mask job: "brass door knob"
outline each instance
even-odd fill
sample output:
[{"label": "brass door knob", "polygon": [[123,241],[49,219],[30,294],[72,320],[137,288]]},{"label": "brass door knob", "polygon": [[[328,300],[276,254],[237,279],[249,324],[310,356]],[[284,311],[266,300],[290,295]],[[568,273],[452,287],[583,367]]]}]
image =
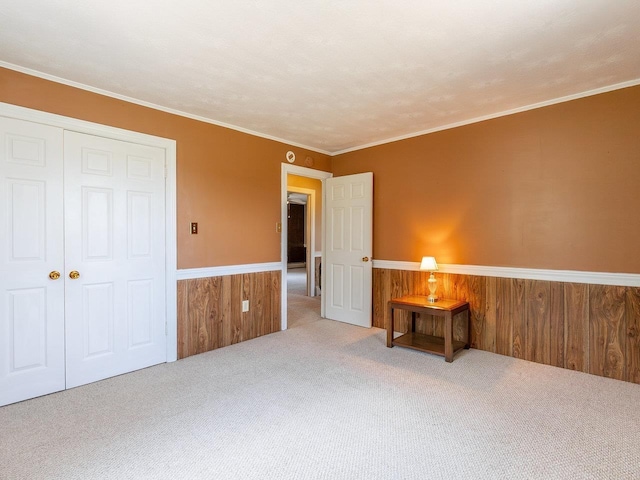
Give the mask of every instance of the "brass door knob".
[{"label": "brass door knob", "polygon": [[72,279],[76,279],[80,277],[80,276],[79,272],[74,270],[69,273],[69,277]]},{"label": "brass door knob", "polygon": [[60,278],[60,272],[56,271],[51,271],[49,274],[49,278],[52,280],[56,280]]},{"label": "brass door knob", "polygon": [[369,258],[367,257],[363,257],[362,260],[364,262],[368,262],[369,260]]}]

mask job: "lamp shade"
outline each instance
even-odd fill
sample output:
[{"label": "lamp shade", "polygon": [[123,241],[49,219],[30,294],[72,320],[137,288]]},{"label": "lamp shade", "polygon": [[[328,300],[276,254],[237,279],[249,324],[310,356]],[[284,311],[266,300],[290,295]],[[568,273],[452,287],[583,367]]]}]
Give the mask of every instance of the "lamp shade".
[{"label": "lamp shade", "polygon": [[420,270],[433,271],[439,270],[438,269],[438,268],[435,258],[430,256],[424,256],[422,259],[420,266]]}]

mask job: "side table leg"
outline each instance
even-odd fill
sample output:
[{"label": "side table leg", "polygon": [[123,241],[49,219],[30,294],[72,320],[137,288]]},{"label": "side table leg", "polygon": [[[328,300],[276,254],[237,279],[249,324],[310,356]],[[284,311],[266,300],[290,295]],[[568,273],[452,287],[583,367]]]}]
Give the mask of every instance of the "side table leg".
[{"label": "side table leg", "polygon": [[389,303],[387,311],[387,347],[391,348],[392,347],[394,324],[393,312],[393,308]]},{"label": "side table leg", "polygon": [[444,341],[445,345],[445,360],[449,363],[453,361],[453,325],[452,316],[451,312],[445,312],[445,337]]}]

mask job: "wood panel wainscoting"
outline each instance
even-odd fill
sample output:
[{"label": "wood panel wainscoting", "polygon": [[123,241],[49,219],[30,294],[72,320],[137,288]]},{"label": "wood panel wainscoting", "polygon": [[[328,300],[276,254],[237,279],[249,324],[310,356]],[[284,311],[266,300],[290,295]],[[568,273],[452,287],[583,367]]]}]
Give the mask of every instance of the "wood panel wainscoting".
[{"label": "wood panel wainscoting", "polygon": [[[470,302],[471,347],[508,356],[640,384],[640,287],[600,285],[468,275],[437,273],[438,295],[442,298],[464,300]],[[386,329],[387,300],[411,294],[428,295],[427,283],[429,272],[373,268],[373,326]],[[424,315],[416,321],[416,331],[429,335],[444,336],[442,323]],[[406,332],[410,314],[399,310],[395,315],[395,331]],[[454,340],[462,340],[464,327],[454,323]]]},{"label": "wood panel wainscoting", "polygon": [[[281,330],[281,270],[179,280],[177,289],[178,307],[178,359],[183,358],[237,343]],[[249,300],[249,312],[242,312],[242,300]]]}]

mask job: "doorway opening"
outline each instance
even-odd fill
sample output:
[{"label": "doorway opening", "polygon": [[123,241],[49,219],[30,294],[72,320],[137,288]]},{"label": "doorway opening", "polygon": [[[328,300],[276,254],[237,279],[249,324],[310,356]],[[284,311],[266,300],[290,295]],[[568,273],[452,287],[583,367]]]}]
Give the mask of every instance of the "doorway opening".
[{"label": "doorway opening", "polygon": [[323,229],[317,228],[316,219],[321,219],[321,215],[317,210],[321,205],[321,201],[316,201],[317,197],[322,195],[322,181],[315,179],[288,174],[287,181],[287,292],[288,328],[300,326],[320,318],[320,300],[316,286],[321,283],[316,276],[317,271],[315,267],[316,259],[320,265],[321,257],[317,254],[316,245],[321,245],[321,240],[316,238],[316,231],[321,234]]},{"label": "doorway opening", "polygon": [[281,243],[282,279],[282,309],[281,314],[283,330],[320,318],[324,310],[322,302],[322,247],[323,227],[322,200],[323,180],[332,176],[330,173],[307,168],[282,164],[282,239]]},{"label": "doorway opening", "polygon": [[[319,289],[315,286],[320,285],[314,271],[314,267],[319,254],[316,251],[316,245],[320,244],[316,238],[316,230],[321,232],[321,228],[317,228],[316,220],[321,218],[316,210],[321,203],[316,200],[316,196],[321,193],[322,185],[320,181],[292,175],[288,175],[287,196],[287,271],[296,273],[295,280],[296,292],[304,295],[313,297],[319,294]],[[296,187],[294,183],[304,183],[315,188]],[[292,287],[291,277],[288,276],[289,291]]]}]

